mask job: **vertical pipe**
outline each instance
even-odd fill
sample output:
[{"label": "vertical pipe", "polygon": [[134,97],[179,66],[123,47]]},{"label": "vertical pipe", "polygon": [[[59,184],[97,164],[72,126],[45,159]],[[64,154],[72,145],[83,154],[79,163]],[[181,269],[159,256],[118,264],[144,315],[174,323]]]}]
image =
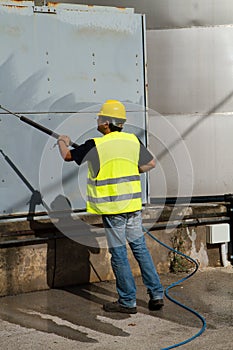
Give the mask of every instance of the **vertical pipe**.
[{"label": "vertical pipe", "polygon": [[227,243],[222,243],[221,246],[221,258],[223,266],[226,267],[232,264],[230,262],[228,259],[228,243],[226,242]]},{"label": "vertical pipe", "polygon": [[233,195],[231,194],[225,196],[227,201],[229,202],[228,209],[228,213],[230,220],[230,241],[228,246],[229,252],[229,259],[233,264]]}]

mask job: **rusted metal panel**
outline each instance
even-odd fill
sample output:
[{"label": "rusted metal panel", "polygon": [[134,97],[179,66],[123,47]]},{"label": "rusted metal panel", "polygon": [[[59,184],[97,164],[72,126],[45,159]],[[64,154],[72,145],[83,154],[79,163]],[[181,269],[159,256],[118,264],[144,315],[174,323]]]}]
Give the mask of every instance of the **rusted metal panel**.
[{"label": "rusted metal panel", "polygon": [[[114,98],[125,102],[128,114],[128,124],[125,130],[136,130],[142,141],[146,141],[145,57],[143,35],[143,15],[134,13],[134,9],[127,9],[82,5],[49,3],[47,7],[39,8],[31,1],[1,1],[0,2],[0,104],[14,112],[18,112],[56,132],[69,134],[73,140],[79,143],[90,137],[101,136],[97,133],[95,117],[105,99]],[[79,169],[79,180],[77,180],[77,166],[71,165],[63,167],[57,148],[53,147],[55,141],[35,129],[22,123],[11,115],[0,110],[0,147],[2,151],[0,155],[1,176],[0,183],[0,214],[28,213],[29,203],[33,190],[41,190],[44,200],[49,207],[57,195],[62,193],[69,198],[73,209],[85,209],[85,196],[84,192],[86,178],[84,168]],[[146,178],[143,176],[143,200],[147,201],[147,191]],[[45,210],[42,206],[36,205],[36,211]]]}]

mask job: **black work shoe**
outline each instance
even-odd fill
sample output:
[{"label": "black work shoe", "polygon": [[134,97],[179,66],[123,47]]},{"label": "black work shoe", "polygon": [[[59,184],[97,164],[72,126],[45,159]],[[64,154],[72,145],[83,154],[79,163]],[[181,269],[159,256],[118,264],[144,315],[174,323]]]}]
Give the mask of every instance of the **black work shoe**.
[{"label": "black work shoe", "polygon": [[133,314],[137,313],[137,308],[135,307],[127,307],[120,304],[116,301],[117,302],[113,302],[107,303],[103,305],[103,309],[108,312],[117,312],[129,314]]},{"label": "black work shoe", "polygon": [[163,299],[150,299],[148,305],[149,310],[153,311],[160,310],[164,305]]}]

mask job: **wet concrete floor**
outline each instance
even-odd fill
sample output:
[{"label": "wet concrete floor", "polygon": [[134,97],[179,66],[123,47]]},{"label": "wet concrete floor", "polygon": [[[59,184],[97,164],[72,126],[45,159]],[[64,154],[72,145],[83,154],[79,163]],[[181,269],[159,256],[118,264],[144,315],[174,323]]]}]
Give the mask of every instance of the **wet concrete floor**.
[{"label": "wet concrete floor", "polygon": [[[144,286],[140,278],[136,278],[138,313],[134,315],[107,313],[102,310],[102,303],[116,299],[115,282],[100,282],[87,285],[22,294],[15,296],[2,297],[0,304],[0,323],[1,349],[5,350],[50,349],[66,350],[81,349],[101,350],[162,349],[186,340],[198,333],[202,326],[201,320],[191,313],[165,298],[165,305],[162,311],[150,312],[147,307],[148,297]],[[181,346],[182,349],[229,350],[233,349],[233,267],[226,268],[209,268],[198,272],[192,277],[180,285],[175,287],[169,291],[169,295],[204,316],[208,327],[203,334],[192,341]],[[186,274],[169,274],[160,276],[164,287],[184,277]]]}]

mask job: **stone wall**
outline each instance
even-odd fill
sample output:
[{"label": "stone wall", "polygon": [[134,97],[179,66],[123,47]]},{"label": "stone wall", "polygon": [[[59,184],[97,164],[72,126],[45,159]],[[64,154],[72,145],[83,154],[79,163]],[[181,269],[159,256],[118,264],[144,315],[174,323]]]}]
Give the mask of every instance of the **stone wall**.
[{"label": "stone wall", "polygon": [[[9,295],[52,288],[57,288],[66,286],[114,279],[110,263],[110,256],[104,241],[104,235],[100,217],[86,216],[76,219],[79,224],[84,222],[91,226],[96,240],[95,244],[85,244],[87,236],[80,235],[73,240],[63,234],[48,220],[33,221],[33,225],[28,221],[9,222],[0,224],[0,242],[1,246],[0,255],[0,296]],[[171,208],[164,208],[162,212],[156,207],[149,207],[143,211],[143,222],[153,235],[166,244],[190,256],[199,262],[201,269],[210,266],[221,266],[220,245],[206,245],[206,225],[190,225],[184,224],[177,228],[166,228],[162,226],[169,223]],[[166,273],[172,270],[176,272],[189,270],[192,266],[183,258],[178,259],[166,248],[162,246],[146,234],[147,243],[157,269],[160,274]],[[182,216],[182,221],[193,220],[195,210],[199,211],[198,215],[207,216],[220,214],[224,217],[226,209],[223,205],[206,207],[181,208],[177,212],[177,217]],[[134,276],[140,275],[139,268],[130,251],[128,252]]]}]

